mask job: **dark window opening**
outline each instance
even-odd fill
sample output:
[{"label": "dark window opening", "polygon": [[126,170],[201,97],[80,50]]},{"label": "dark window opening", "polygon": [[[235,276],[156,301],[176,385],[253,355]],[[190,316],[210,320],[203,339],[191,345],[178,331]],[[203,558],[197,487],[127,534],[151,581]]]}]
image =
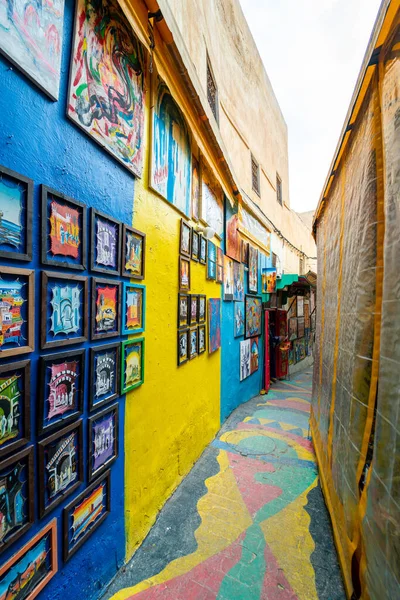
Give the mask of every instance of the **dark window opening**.
[{"label": "dark window opening", "polygon": [[252,178],[252,188],[260,197],[260,170],[258,162],[255,159],[252,154],[251,158]]},{"label": "dark window opening", "polygon": [[276,180],[276,186],[277,200],[281,206],[282,204],[283,206],[282,191],[282,182],[278,174],[277,173]]},{"label": "dark window opening", "polygon": [[213,113],[216,120],[218,123],[218,92],[217,87],[213,73],[208,58],[207,60],[207,93],[208,101]]}]

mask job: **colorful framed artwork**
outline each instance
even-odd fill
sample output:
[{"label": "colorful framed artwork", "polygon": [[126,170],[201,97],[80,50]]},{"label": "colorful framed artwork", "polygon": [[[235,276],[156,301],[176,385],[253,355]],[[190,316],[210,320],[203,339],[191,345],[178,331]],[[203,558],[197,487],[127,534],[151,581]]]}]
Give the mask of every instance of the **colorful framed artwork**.
[{"label": "colorful framed artwork", "polygon": [[233,301],[234,289],[234,265],[233,267],[234,261],[226,255],[224,257],[224,274],[223,295],[224,301]]},{"label": "colorful framed artwork", "polygon": [[50,436],[38,443],[39,503],[39,514],[42,519],[69,495],[75,491],[84,480],[83,473],[83,441],[82,420],[79,420]]},{"label": "colorful framed artwork", "polygon": [[115,461],[118,456],[118,429],[119,407],[118,403],[107,408],[88,419],[89,437],[89,481],[91,481],[102,473]]},{"label": "colorful framed artwork", "polygon": [[41,260],[42,264],[81,270],[85,270],[87,249],[86,239],[87,223],[87,210],[84,204],[54,190],[42,185],[41,230]]},{"label": "colorful framed artwork", "polygon": [[276,286],[277,268],[273,267],[262,268],[262,293],[271,294],[276,292]]},{"label": "colorful framed artwork", "polygon": [[189,328],[178,330],[178,360],[177,364],[180,366],[185,363],[189,360]]},{"label": "colorful framed artwork", "polygon": [[92,278],[92,317],[91,340],[115,337],[120,335],[120,309],[121,283],[113,280],[107,280]]},{"label": "colorful framed artwork", "polygon": [[2,523],[0,531],[0,554],[24,534],[30,528],[34,521],[34,481],[33,458],[34,448],[30,447],[0,462],[0,480],[1,484],[0,503],[0,508],[2,519]]},{"label": "colorful framed artwork", "polygon": [[2,358],[13,356],[34,351],[34,271],[27,269],[18,269],[10,267],[0,266],[0,323],[1,327],[0,336],[0,353]]},{"label": "colorful framed artwork", "polygon": [[198,295],[193,294],[191,295],[190,296],[190,302],[189,307],[190,305],[189,320],[189,325],[192,325],[197,324],[198,316]]},{"label": "colorful framed artwork", "polygon": [[76,275],[42,271],[41,332],[41,348],[44,349],[80,343],[88,339],[88,281],[86,277]]},{"label": "colorful framed artwork", "polygon": [[245,338],[248,338],[260,336],[262,332],[262,298],[258,296],[253,296],[245,295]]},{"label": "colorful framed artwork", "polygon": [[209,335],[209,354],[213,353],[221,347],[221,300],[218,298],[211,298],[208,300],[209,316],[209,323],[208,327]]},{"label": "colorful framed artwork", "polygon": [[234,302],[234,338],[240,337],[244,335],[244,302]]},{"label": "colorful framed artwork", "polygon": [[247,267],[248,267],[249,259],[249,242],[247,242],[243,240],[241,240],[241,262]]},{"label": "colorful framed artwork", "polygon": [[205,352],[206,350],[206,326],[204,325],[199,325],[198,330],[198,353],[199,355]]},{"label": "colorful framed artwork", "polygon": [[145,328],[146,304],[146,287],[142,285],[125,282],[123,286],[122,320],[122,335],[128,335],[144,332]]},{"label": "colorful framed artwork", "polygon": [[297,338],[297,334],[298,330],[297,325],[297,319],[296,317],[292,317],[288,319],[289,329],[289,340],[293,340]]},{"label": "colorful framed artwork", "polygon": [[216,280],[216,259],[217,261],[216,247],[214,243],[208,240],[207,251],[207,280]]},{"label": "colorful framed artwork", "polygon": [[304,317],[304,297],[302,296],[297,296],[297,316],[300,317]]},{"label": "colorful framed artwork", "polygon": [[192,327],[194,328],[190,328],[189,335],[189,359],[191,360],[197,356],[198,356],[198,327]]},{"label": "colorful framed artwork", "polygon": [[251,339],[246,339],[240,342],[240,381],[242,381],[249,377],[251,373],[251,352],[250,345]]},{"label": "colorful framed artwork", "polygon": [[[0,258],[8,258],[23,261],[32,261],[32,235],[33,185],[33,181],[28,178],[0,165]],[[2,32],[6,35],[5,31]]]},{"label": "colorful framed artwork", "polygon": [[240,263],[234,261],[233,266],[234,283],[233,290],[233,300],[241,303],[244,299],[244,266]]},{"label": "colorful framed artwork", "polygon": [[255,337],[250,340],[250,374],[252,374],[259,369],[259,337]]},{"label": "colorful framed artwork", "polygon": [[121,359],[121,393],[124,394],[134,389],[143,384],[144,380],[145,341],[143,337],[122,342],[121,349],[122,354]]},{"label": "colorful framed artwork", "polygon": [[201,294],[199,295],[198,296],[198,315],[197,320],[198,324],[205,323],[206,319],[206,295]]},{"label": "colorful framed artwork", "polygon": [[110,471],[108,470],[105,474],[90,485],[78,496],[71,501],[63,510],[63,559],[66,563],[103,522],[111,511],[111,490]]},{"label": "colorful framed artwork", "polygon": [[120,263],[121,255],[120,250],[122,235],[122,226],[120,222],[101,212],[91,208],[91,232],[90,267],[92,271],[97,272],[106,273],[110,275],[120,275]]},{"label": "colorful framed artwork", "polygon": [[198,221],[200,217],[200,164],[196,157],[192,155],[192,184],[191,193],[192,219]]},{"label": "colorful framed artwork", "polygon": [[207,259],[207,239],[201,235],[200,236],[200,246],[199,244],[200,249],[199,258],[199,262],[204,265],[206,265]]},{"label": "colorful framed artwork", "polygon": [[145,262],[146,240],[146,234],[127,225],[123,223],[122,234],[122,263],[121,272],[122,276],[140,280],[144,279],[145,275]]},{"label": "colorful framed artwork", "polygon": [[224,259],[224,255],[221,248],[217,246],[217,259],[216,278],[216,282],[222,284],[223,282],[223,277]]},{"label": "colorful framed artwork", "polygon": [[216,235],[220,240],[222,236],[224,228],[224,194],[222,188],[213,172],[204,159],[203,158],[201,169],[201,220],[206,224],[214,229]]},{"label": "colorful framed artwork", "polygon": [[188,327],[187,326],[189,322],[190,299],[190,295],[186,294],[178,293],[178,328]]},{"label": "colorful framed artwork", "polygon": [[0,365],[0,458],[7,454],[28,443],[30,438],[30,360]]},{"label": "colorful framed artwork", "polygon": [[197,262],[199,261],[199,254],[200,250],[199,246],[200,238],[199,233],[192,229],[191,251],[191,259]]},{"label": "colorful framed artwork", "polygon": [[37,597],[50,580],[58,572],[57,547],[57,519],[53,519],[30,540],[15,553],[0,569],[0,597],[18,600],[32,600]]},{"label": "colorful framed artwork", "polygon": [[258,250],[252,246],[249,246],[249,250],[248,285],[248,289],[249,293],[258,294]]},{"label": "colorful framed artwork", "polygon": [[83,412],[85,369],[85,349],[58,353],[40,357],[39,367],[38,424],[38,435],[49,432],[57,428],[63,427],[80,416]]},{"label": "colorful framed artwork", "polygon": [[241,258],[241,241],[238,230],[239,224],[239,202],[237,197],[234,197],[233,201],[229,198],[225,196],[224,206],[225,226],[225,250],[227,255],[234,260],[240,262]]},{"label": "colorful framed artwork", "polygon": [[179,291],[182,292],[190,291],[191,280],[190,275],[190,260],[179,255]]},{"label": "colorful framed artwork", "polygon": [[190,258],[191,256],[192,229],[188,222],[181,218],[180,225],[180,242],[179,253],[185,257]]},{"label": "colorful framed artwork", "polygon": [[299,317],[297,320],[297,337],[299,338],[303,338],[305,335],[305,321],[304,317]]},{"label": "colorful framed artwork", "polygon": [[90,411],[101,407],[117,398],[119,394],[119,379],[120,343],[106,344],[108,345],[97,346],[90,348],[90,368],[89,401],[89,407]]}]

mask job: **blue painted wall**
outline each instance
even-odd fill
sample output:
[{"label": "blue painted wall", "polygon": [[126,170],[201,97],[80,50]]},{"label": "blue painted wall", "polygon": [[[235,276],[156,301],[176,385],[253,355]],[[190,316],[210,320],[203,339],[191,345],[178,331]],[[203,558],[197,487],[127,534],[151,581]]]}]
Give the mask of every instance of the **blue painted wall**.
[{"label": "blue painted wall", "polygon": [[[53,267],[41,267],[39,260],[39,196],[42,183],[113,216],[128,224],[132,224],[134,178],[84,133],[74,126],[66,117],[66,112],[74,5],[73,0],[66,0],[64,24],[62,71],[59,102],[52,102],[32,83],[5,59],[0,56],[0,163],[5,166],[33,179],[35,184],[33,230],[34,254],[32,263],[20,263],[9,261],[9,265],[36,268],[36,304],[35,327],[36,352],[31,355],[24,355],[3,362],[31,358],[32,374],[32,442],[36,444],[36,406],[37,370],[39,354],[53,353],[39,350],[39,311],[40,269],[57,271]],[[62,526],[61,515],[63,506],[84,490],[87,483],[88,434],[87,427],[87,399],[85,403],[84,424],[84,471],[85,483],[60,506],[39,522],[37,504],[35,510],[35,524],[26,534],[1,555],[1,564],[55,516],[58,520],[59,548],[59,572],[45,588],[40,596],[41,600],[88,600],[98,597],[101,589],[123,563],[125,554],[123,437],[124,419],[124,398],[120,398],[119,457],[111,468],[111,514],[67,564],[63,565],[61,549]],[[88,391],[89,355],[87,351],[86,370],[86,392]],[[83,344],[87,348],[97,342]],[[71,350],[83,345],[67,347]],[[35,452],[35,469],[37,465],[37,457]]]}]

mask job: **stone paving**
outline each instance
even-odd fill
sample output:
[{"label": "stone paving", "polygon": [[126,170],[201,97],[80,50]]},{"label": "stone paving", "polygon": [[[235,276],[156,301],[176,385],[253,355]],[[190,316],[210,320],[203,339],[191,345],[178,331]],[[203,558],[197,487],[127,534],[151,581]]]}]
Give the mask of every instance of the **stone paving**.
[{"label": "stone paving", "polygon": [[257,397],[239,407],[228,419],[217,436],[164,507],[151,531],[130,562],[118,574],[102,600],[215,600],[345,600],[345,594],[335,551],[330,523],[319,484],[314,454],[308,428],[311,392],[311,372],[304,372],[274,385],[267,395]]}]

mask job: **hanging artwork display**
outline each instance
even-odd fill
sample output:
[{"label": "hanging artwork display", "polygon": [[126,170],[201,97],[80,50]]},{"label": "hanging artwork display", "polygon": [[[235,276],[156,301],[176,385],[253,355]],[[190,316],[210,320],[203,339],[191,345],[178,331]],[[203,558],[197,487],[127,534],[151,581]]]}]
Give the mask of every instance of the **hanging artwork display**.
[{"label": "hanging artwork display", "polygon": [[0,165],[0,258],[9,258],[24,261],[30,261],[32,258],[32,213],[33,191],[33,181]]},{"label": "hanging artwork display", "polygon": [[128,169],[136,175],[141,176],[144,155],[145,109],[145,52],[123,12],[118,7],[117,0],[103,0],[100,8],[90,0],[77,0],[69,87],[68,108],[68,116],[84,131]]},{"label": "hanging artwork display", "polygon": [[199,295],[198,298],[198,319],[197,319],[199,324],[204,323],[206,320],[206,295]]},{"label": "hanging artwork display", "polygon": [[189,328],[178,330],[178,359],[177,363],[179,367],[180,366],[185,363],[189,360]]},{"label": "hanging artwork display", "polygon": [[120,343],[91,347],[90,350],[90,369],[89,392],[89,406],[90,410],[96,409],[116,399],[119,394],[119,365]]},{"label": "hanging artwork display", "polygon": [[218,298],[210,298],[208,301],[208,305],[209,313],[208,315],[209,319],[208,323],[209,337],[209,354],[213,353],[221,347],[221,300]]},{"label": "hanging artwork display", "polygon": [[302,296],[297,296],[297,316],[300,317],[304,317],[304,297]]},{"label": "hanging artwork display", "polygon": [[0,353],[3,358],[33,351],[34,349],[34,271],[27,269],[17,269],[9,267],[0,266]]},{"label": "hanging artwork display", "polygon": [[30,360],[0,365],[0,458],[9,453],[24,445],[29,441],[30,435]]},{"label": "hanging artwork display", "polygon": [[251,372],[251,356],[250,345],[251,339],[247,339],[240,342],[240,382],[250,376]]},{"label": "hanging artwork display", "polygon": [[101,212],[91,208],[91,236],[90,267],[92,271],[104,273],[111,275],[120,275],[120,252],[121,236],[122,227],[120,222]]},{"label": "hanging artwork display", "polygon": [[201,220],[213,229],[217,237],[222,238],[224,226],[223,219],[224,194],[221,187],[207,163],[203,159],[202,163],[201,176],[202,183],[201,190]]},{"label": "hanging artwork display", "polygon": [[81,415],[83,410],[85,369],[85,349],[43,356],[40,358],[39,369],[38,415],[37,419],[39,435],[60,427],[64,426]]},{"label": "hanging artwork display", "polygon": [[145,342],[143,337],[122,342],[121,349],[121,393],[126,393],[134,389],[143,384],[144,380],[144,346]]},{"label": "hanging artwork display", "polygon": [[84,204],[47,187],[42,185],[41,230],[41,260],[43,264],[70,268],[80,270],[86,270],[86,233],[87,227],[86,222],[86,208]]},{"label": "hanging artwork display", "polygon": [[267,294],[271,294],[276,292],[276,277],[277,271],[275,267],[270,268],[268,267],[262,269],[262,293]]},{"label": "hanging artwork display", "polygon": [[118,402],[93,416],[88,419],[89,437],[89,482],[98,476],[115,461],[118,456],[118,421],[119,409]]},{"label": "hanging artwork display", "polygon": [[234,260],[240,262],[241,260],[241,242],[238,230],[239,224],[239,214],[238,216],[239,206],[238,200],[236,196],[232,202],[230,198],[225,197],[225,234],[226,246],[225,250],[227,255]]},{"label": "hanging artwork display", "polygon": [[126,335],[144,332],[145,326],[146,304],[146,286],[137,284],[124,283],[123,288],[122,326],[122,334]]},{"label": "hanging artwork display", "polygon": [[243,240],[241,240],[241,262],[247,267],[248,267],[249,259],[249,242],[247,242]]},{"label": "hanging artwork display", "polygon": [[205,352],[206,348],[206,326],[201,324],[198,328],[198,353],[199,355]]},{"label": "hanging artwork display", "polygon": [[262,301],[261,297],[258,297],[246,295],[245,298],[245,337],[248,338],[260,336],[262,331]]},{"label": "hanging artwork display", "polygon": [[183,219],[181,219],[180,224],[180,240],[179,253],[183,256],[190,258],[191,256],[191,247],[192,229],[189,224]]},{"label": "hanging artwork display", "polygon": [[305,333],[305,321],[304,317],[299,317],[297,320],[297,337],[300,338],[304,337]]},{"label": "hanging artwork display", "polygon": [[180,256],[179,259],[179,290],[182,292],[190,291],[190,260]]},{"label": "hanging artwork display", "polygon": [[234,337],[240,337],[244,335],[244,302],[234,302]]},{"label": "hanging artwork display", "polygon": [[200,263],[205,265],[207,261],[207,239],[200,235],[200,248],[199,261]]},{"label": "hanging artwork display", "polygon": [[145,273],[145,256],[146,236],[144,233],[123,224],[122,235],[122,261],[121,272],[122,276],[140,280],[144,279]]},{"label": "hanging artwork display", "polygon": [[217,260],[216,247],[214,243],[210,241],[208,241],[207,264],[207,280],[216,280],[216,262]]},{"label": "hanging artwork display", "polygon": [[223,299],[226,301],[233,301],[234,289],[234,261],[225,255],[224,258],[224,270]]},{"label": "hanging artwork display", "polygon": [[198,315],[198,295],[192,294],[190,297],[190,304],[189,321],[189,325],[193,325],[197,323]]},{"label": "hanging artwork display", "polygon": [[242,230],[249,234],[249,238],[254,238],[263,245],[265,250],[267,254],[270,254],[271,234],[269,230],[254,216],[249,211],[242,203],[239,207],[239,218]]},{"label": "hanging artwork display", "polygon": [[199,233],[197,233],[193,228],[192,230],[191,251],[191,259],[197,262],[199,261],[199,253],[200,249],[199,246],[200,238]]},{"label": "hanging artwork display", "polygon": [[248,289],[249,293],[258,293],[258,250],[252,246],[249,246],[249,255],[248,278]]},{"label": "hanging artwork display", "polygon": [[182,112],[170,93],[169,89],[159,76],[155,74],[153,87],[155,95],[152,104],[152,144],[150,178],[150,186],[166,200],[172,204],[186,216],[190,216],[191,206],[191,183],[192,159],[190,133]]},{"label": "hanging artwork display", "polygon": [[234,261],[233,266],[234,283],[233,290],[233,300],[240,302],[244,300],[244,266],[240,263]]},{"label": "hanging artwork display", "polygon": [[194,358],[198,355],[198,329],[199,328],[195,327],[190,329],[189,336],[189,358],[190,360]]},{"label": "hanging artwork display", "polygon": [[297,326],[297,319],[296,317],[292,317],[288,320],[289,326],[289,340],[291,340],[291,341],[297,338],[298,329]]},{"label": "hanging artwork display", "polygon": [[216,282],[219,283],[223,284],[223,278],[224,258],[224,254],[221,248],[217,246],[217,259],[216,278]]},{"label": "hanging artwork display", "polygon": [[191,205],[192,209],[191,213],[192,219],[198,221],[200,216],[200,172],[199,161],[192,155],[192,184],[191,195],[192,203]]},{"label": "hanging artwork display", "polygon": [[190,295],[181,293],[178,296],[178,328],[187,327],[189,322],[190,300]]},{"label": "hanging artwork display", "polygon": [[295,359],[295,363],[297,363],[306,358],[306,342],[304,338],[304,336],[302,339],[298,339],[293,342],[293,347]]},{"label": "hanging artwork display", "polygon": [[0,461],[0,513],[1,517],[0,538],[0,554],[26,532],[30,528],[34,521],[34,484],[33,455],[34,449],[31,447],[14,455],[6,460]]},{"label": "hanging artwork display", "polygon": [[92,324],[91,339],[93,340],[114,337],[120,335],[120,307],[121,283],[111,280],[106,280],[94,278],[92,280]]},{"label": "hanging artwork display", "polygon": [[250,340],[250,374],[251,374],[258,370],[259,366],[259,339],[260,338],[256,337]]},{"label": "hanging artwork display", "polygon": [[74,492],[84,480],[83,473],[83,448],[82,419],[38,443],[39,485],[39,514],[41,519],[55,508],[68,495]]}]

